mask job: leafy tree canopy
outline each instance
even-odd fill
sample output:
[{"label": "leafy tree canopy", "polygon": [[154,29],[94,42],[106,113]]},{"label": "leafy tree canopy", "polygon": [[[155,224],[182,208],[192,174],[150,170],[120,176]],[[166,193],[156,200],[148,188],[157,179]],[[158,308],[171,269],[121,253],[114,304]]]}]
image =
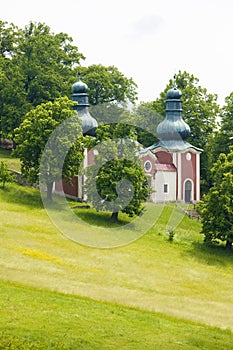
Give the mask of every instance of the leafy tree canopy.
[{"label": "leafy tree canopy", "polygon": [[72,84],[74,83],[77,76],[78,70],[80,70],[85,81],[89,85],[90,95],[90,104],[95,105],[106,102],[115,102],[120,103],[135,102],[137,98],[136,85],[132,78],[127,78],[114,66],[105,67],[101,65],[92,65],[86,68],[80,66],[81,61],[85,59],[84,55],[78,51],[78,47],[73,44],[73,40],[67,33],[62,33],[54,34],[46,24],[31,22],[23,28],[19,28],[13,24],[0,21],[0,112],[2,137],[13,138],[14,133],[14,129],[18,127],[22,121],[25,114],[31,109],[40,104],[49,101],[53,101],[59,97],[66,96],[70,97]]},{"label": "leafy tree canopy", "polygon": [[[70,87],[78,65],[84,57],[72,43],[72,39],[65,33],[54,34],[47,25],[40,23],[36,23],[30,22],[23,30],[13,25],[6,22],[0,22],[0,113],[3,136],[12,137],[14,129],[19,126],[25,114],[32,108],[46,101],[54,101],[54,99],[65,95],[70,94]],[[2,78],[2,71],[6,72]]]},{"label": "leafy tree canopy", "polygon": [[143,203],[147,198],[149,194],[149,186],[140,161],[136,155],[138,147],[133,138],[133,130],[127,125],[121,124],[117,124],[113,129],[108,125],[99,129],[97,137],[103,141],[97,144],[98,155],[95,158],[95,165],[91,166],[87,168],[87,178],[85,187],[88,201],[98,210],[108,211],[112,212],[112,219],[117,221],[118,211],[126,212],[129,216],[138,215],[143,211]]},{"label": "leafy tree canopy", "polygon": [[231,249],[233,240],[233,147],[228,154],[229,155],[221,154],[212,169],[213,177],[213,185],[208,194],[204,196],[203,201],[199,205],[203,224],[202,233],[204,233],[206,242],[218,242],[222,241],[226,243],[227,248]]},{"label": "leafy tree canopy", "polygon": [[[20,127],[15,130],[15,138],[17,145],[16,153],[20,159],[22,164],[21,168],[23,176],[27,178],[32,183],[38,182],[40,172],[40,178],[47,186],[47,191],[48,199],[51,199],[53,181],[61,180],[61,172],[64,178],[69,179],[73,175],[77,174],[81,163],[83,159],[83,140],[80,120],[72,109],[73,103],[66,97],[56,99],[54,102],[48,102],[40,105],[29,111],[26,116]],[[63,159],[64,150],[68,152],[63,165],[64,157]],[[68,121],[65,125],[63,121]],[[49,139],[49,144],[45,147]]]},{"label": "leafy tree canopy", "polygon": [[137,86],[135,82],[130,78],[125,77],[115,66],[110,66],[106,67],[100,64],[98,65],[92,65],[88,67],[80,67],[81,77],[82,75],[83,79],[88,86],[90,91],[89,100],[91,105],[96,105],[111,102],[120,102],[118,103],[130,102],[134,103],[137,98],[137,94],[136,90]]},{"label": "leafy tree canopy", "polygon": [[[150,146],[158,141],[156,134],[156,130],[158,125],[164,118],[157,113],[143,104],[136,106],[130,111],[126,109],[124,105],[108,102],[110,103],[106,103],[90,107],[90,111],[101,126],[101,121],[109,126],[104,128],[107,128],[109,133],[111,132],[113,138],[113,131],[116,124],[123,124],[128,127],[137,135],[137,141],[145,147]],[[98,128],[97,137],[100,136],[100,130],[103,130],[102,126]]]},{"label": "leafy tree canopy", "polygon": [[5,188],[6,183],[11,182],[13,182],[13,178],[10,173],[10,171],[9,171],[6,163],[2,161],[0,161],[0,188]]},{"label": "leafy tree canopy", "polygon": [[[208,156],[208,168],[210,169],[216,161],[221,153],[227,154],[229,153],[229,149],[233,144],[233,92],[228,96],[226,97],[224,106],[220,109],[220,117],[219,128],[213,132],[213,134],[209,137],[208,142],[206,149]],[[209,182],[212,183],[213,174],[210,170],[208,173]]]}]

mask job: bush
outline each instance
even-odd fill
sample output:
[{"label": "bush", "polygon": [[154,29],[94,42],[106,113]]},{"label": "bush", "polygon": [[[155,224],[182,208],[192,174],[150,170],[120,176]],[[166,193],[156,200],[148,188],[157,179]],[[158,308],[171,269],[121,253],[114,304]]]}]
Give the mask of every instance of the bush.
[{"label": "bush", "polygon": [[0,186],[1,188],[5,188],[6,183],[11,182],[13,181],[13,177],[11,175],[9,170],[8,169],[7,164],[2,161],[0,161]]},{"label": "bush", "polygon": [[169,231],[169,236],[168,240],[169,242],[173,242],[175,234],[176,233],[172,230]]}]

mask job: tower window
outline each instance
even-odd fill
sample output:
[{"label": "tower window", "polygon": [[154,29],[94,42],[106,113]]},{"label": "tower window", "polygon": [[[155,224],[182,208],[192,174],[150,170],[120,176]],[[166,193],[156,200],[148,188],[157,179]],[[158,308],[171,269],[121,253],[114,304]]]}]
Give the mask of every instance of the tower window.
[{"label": "tower window", "polygon": [[168,193],[168,184],[164,184],[164,193]]}]

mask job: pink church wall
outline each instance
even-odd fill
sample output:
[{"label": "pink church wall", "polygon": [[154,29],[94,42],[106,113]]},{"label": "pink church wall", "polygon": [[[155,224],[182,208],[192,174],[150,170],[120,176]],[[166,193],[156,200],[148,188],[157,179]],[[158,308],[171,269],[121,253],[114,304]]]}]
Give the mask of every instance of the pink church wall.
[{"label": "pink church wall", "polygon": [[94,156],[94,152],[91,148],[91,150],[88,150],[87,153],[87,159],[88,157],[87,162],[88,165],[92,165],[96,162],[94,162],[95,154]]},{"label": "pink church wall", "polygon": [[[182,185],[181,189],[182,193],[182,198],[184,198],[184,184],[187,179],[191,179],[193,182],[194,189],[193,190],[194,199],[196,199],[196,154],[188,152],[185,153],[181,154],[182,173]],[[191,160],[187,160],[186,157],[187,153],[191,153],[189,154],[191,155]]]},{"label": "pink church wall", "polygon": [[59,182],[55,183],[55,190],[56,192],[60,192],[63,190],[66,195],[74,197],[78,197],[78,177],[74,177],[74,175],[71,180],[71,184],[67,183],[65,179],[62,180],[62,182]]},{"label": "pink church wall", "polygon": [[150,171],[146,171],[144,168],[145,174],[153,176],[155,171],[155,162],[154,157],[153,157],[148,154],[144,156],[141,158],[142,164],[143,169],[144,167],[144,163],[145,165],[146,161],[149,161],[150,162],[152,166]]}]

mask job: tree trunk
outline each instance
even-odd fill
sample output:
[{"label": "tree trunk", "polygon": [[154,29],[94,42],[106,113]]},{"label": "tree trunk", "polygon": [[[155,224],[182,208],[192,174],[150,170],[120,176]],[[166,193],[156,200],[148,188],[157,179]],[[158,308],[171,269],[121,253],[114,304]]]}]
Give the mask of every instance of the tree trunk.
[{"label": "tree trunk", "polygon": [[113,212],[111,216],[111,221],[114,222],[118,222],[118,212]]},{"label": "tree trunk", "polygon": [[53,182],[48,183],[46,184],[47,186],[47,200],[50,202],[52,202],[52,196]]},{"label": "tree trunk", "polygon": [[226,242],[226,249],[229,251],[233,250],[232,249],[232,242],[228,240]]}]

